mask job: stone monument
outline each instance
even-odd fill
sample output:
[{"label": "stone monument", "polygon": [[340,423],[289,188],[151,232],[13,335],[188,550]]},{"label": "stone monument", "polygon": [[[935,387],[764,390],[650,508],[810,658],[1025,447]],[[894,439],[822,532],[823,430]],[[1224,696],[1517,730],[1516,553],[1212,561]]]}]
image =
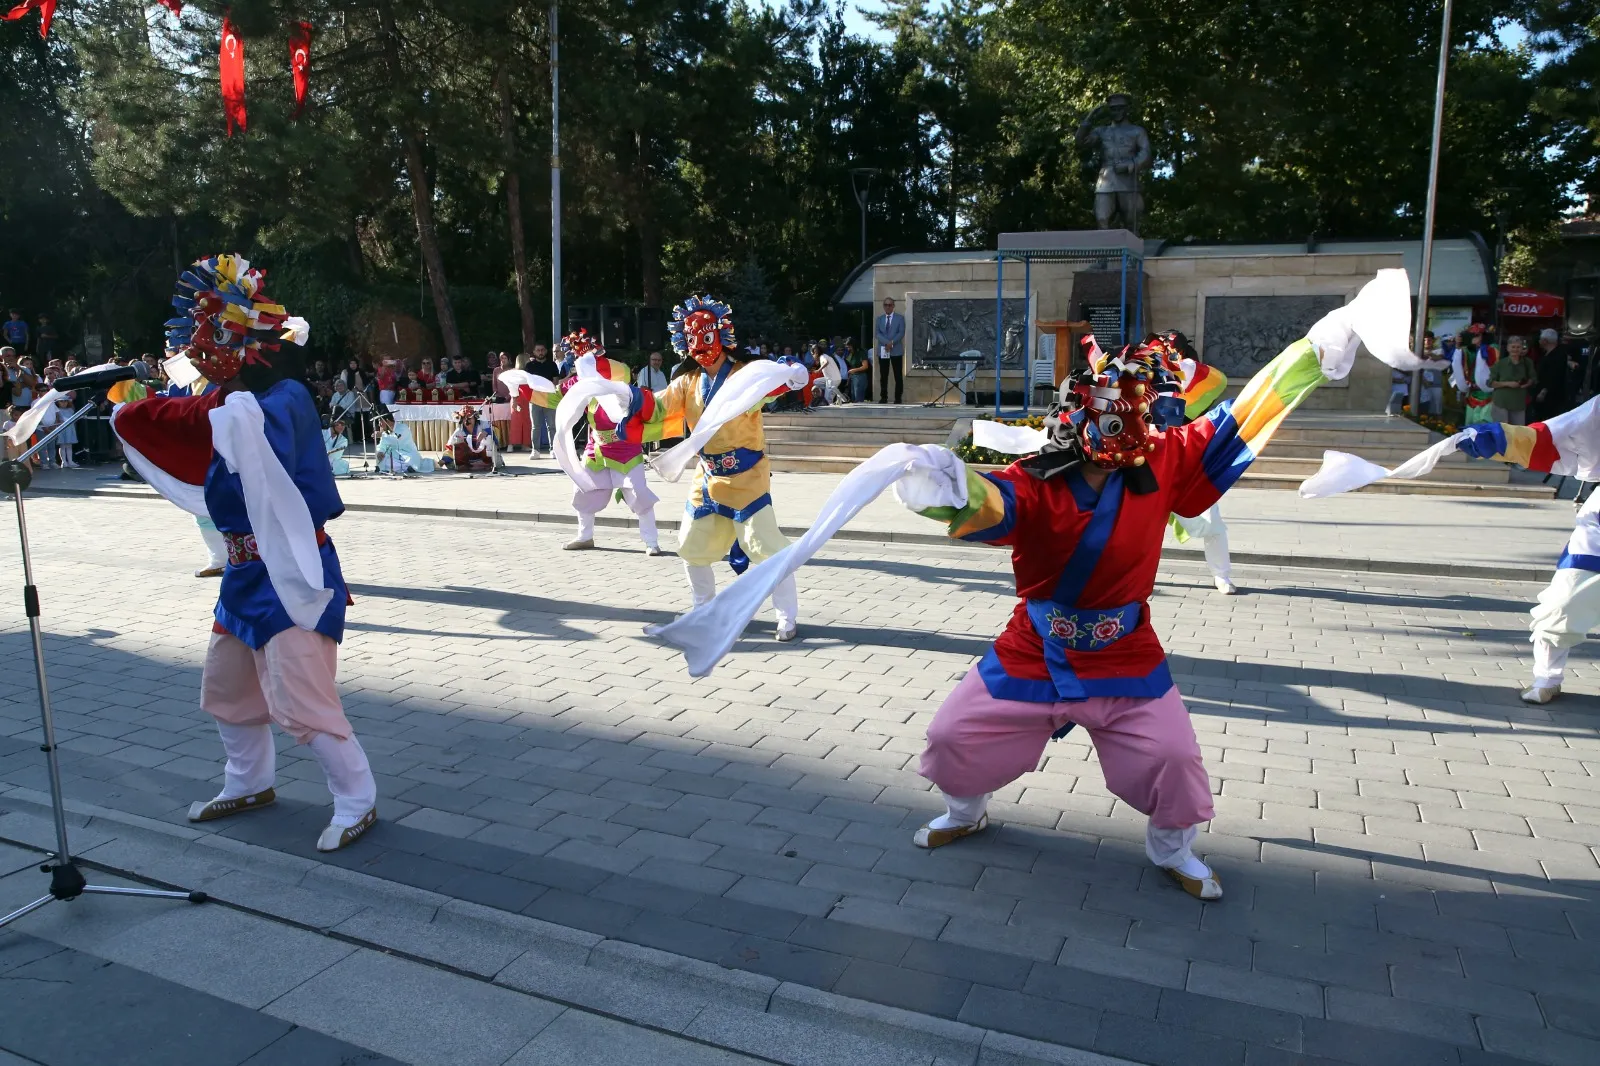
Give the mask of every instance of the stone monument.
[{"label": "stone monument", "polygon": [[[1144,128],[1126,120],[1131,98],[1118,92],[1110,96],[1104,104],[1093,109],[1079,125],[1076,136],[1080,148],[1097,147],[1100,163],[1095,189],[1095,212],[1098,228],[1107,230],[1118,226],[1138,234],[1143,205],[1140,187],[1140,172],[1151,164],[1152,152],[1148,136]],[[1093,124],[1104,116],[1109,116],[1110,122],[1098,126]]]}]

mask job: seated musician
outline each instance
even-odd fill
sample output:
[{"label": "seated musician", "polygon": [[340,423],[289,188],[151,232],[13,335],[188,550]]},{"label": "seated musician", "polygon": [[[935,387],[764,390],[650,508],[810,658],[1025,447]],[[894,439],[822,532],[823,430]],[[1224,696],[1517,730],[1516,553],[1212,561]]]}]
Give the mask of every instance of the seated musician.
[{"label": "seated musician", "polygon": [[476,409],[470,405],[462,408],[458,420],[458,428],[452,435],[440,465],[463,472],[491,472],[501,465],[497,443],[494,438],[491,424],[486,420],[480,420]]}]

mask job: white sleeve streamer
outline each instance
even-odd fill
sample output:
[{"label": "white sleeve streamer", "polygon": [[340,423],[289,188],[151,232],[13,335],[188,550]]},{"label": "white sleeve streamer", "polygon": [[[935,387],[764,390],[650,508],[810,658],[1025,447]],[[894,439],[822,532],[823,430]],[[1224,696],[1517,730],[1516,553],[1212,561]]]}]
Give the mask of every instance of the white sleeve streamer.
[{"label": "white sleeve streamer", "polygon": [[1020,426],[1012,426],[989,420],[975,420],[973,424],[973,443],[977,447],[1007,454],[1025,455],[1036,453],[1041,450],[1048,439],[1048,434],[1043,430]]},{"label": "white sleeve streamer", "polygon": [[728,422],[748,412],[761,403],[766,396],[781,386],[790,387],[793,368],[786,364],[771,362],[751,363],[730,376],[705,408],[690,435],[672,448],[661,454],[649,464],[665,480],[676,482],[709,440]]},{"label": "white sleeve streamer", "polygon": [[899,479],[914,471],[939,471],[939,465],[922,446],[891,443],[848,473],[827,499],[815,523],[806,533],[772,556],[748,570],[709,601],[668,623],[647,627],[646,633],[682,650],[691,676],[704,676],[724,657],[776,586],[816,554],[823,544],[859,511]]},{"label": "white sleeve streamer", "polygon": [[54,389],[50,389],[36,398],[27,411],[20,416],[13,427],[3,435],[14,445],[18,445],[33,435],[47,415],[53,412],[57,401],[67,395]]},{"label": "white sleeve streamer", "polygon": [[1298,491],[1301,498],[1322,498],[1354,490],[1387,479],[1415,479],[1430,473],[1441,459],[1457,450],[1458,443],[1470,435],[1472,430],[1464,430],[1437,443],[1391,470],[1352,454],[1330,450],[1324,452],[1323,463],[1318,472],[1303,482]]},{"label": "white sleeve streamer", "polygon": [[269,579],[291,620],[301,629],[314,630],[333,594],[323,583],[323,564],[313,522],[304,498],[268,441],[264,429],[264,415],[254,394],[240,391],[229,395],[225,403],[209,412],[215,450],[240,479],[247,514]]},{"label": "white sleeve streamer", "polygon": [[593,491],[600,487],[586,467],[579,461],[572,432],[577,423],[586,416],[591,401],[597,401],[606,406],[608,415],[612,414],[613,405],[621,404],[613,418],[620,422],[631,396],[629,386],[595,375],[580,376],[557,405],[554,450],[558,464],[580,490]]},{"label": "white sleeve streamer", "polygon": [[514,397],[521,386],[526,386],[536,392],[553,393],[558,392],[557,386],[547,378],[518,369],[509,369],[500,372],[497,376],[498,380],[507,386]]},{"label": "white sleeve streamer", "polygon": [[1324,375],[1330,380],[1340,380],[1348,375],[1360,345],[1364,344],[1375,357],[1395,369],[1409,371],[1421,368],[1424,363],[1410,350],[1408,332],[1411,319],[1411,294],[1408,276],[1403,267],[1379,270],[1374,279],[1366,284],[1351,302],[1330,312],[1311,327],[1306,337],[1316,348]]},{"label": "white sleeve streamer", "polygon": [[1596,397],[1571,410],[1543,422],[1559,455],[1550,473],[1575,477],[1583,481],[1600,481],[1600,397]]}]

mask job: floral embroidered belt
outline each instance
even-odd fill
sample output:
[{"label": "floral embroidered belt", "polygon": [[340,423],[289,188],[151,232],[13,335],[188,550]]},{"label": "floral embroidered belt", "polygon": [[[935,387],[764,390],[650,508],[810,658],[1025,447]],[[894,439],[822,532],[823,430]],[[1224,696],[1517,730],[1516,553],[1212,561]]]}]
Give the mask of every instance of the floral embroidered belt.
[{"label": "floral embroidered belt", "polygon": [[765,457],[763,451],[744,448],[736,448],[731,451],[720,453],[712,453],[702,452],[700,456],[707,474],[711,476],[732,476],[752,469]]},{"label": "floral embroidered belt", "polygon": [[[256,538],[253,533],[243,534],[224,532],[227,549],[229,566],[241,566],[249,562],[260,560]],[[316,533],[318,547],[328,543],[329,539],[323,528],[317,528]]]},{"label": "floral embroidered belt", "polygon": [[1050,600],[1026,600],[1029,617],[1035,630],[1047,645],[1053,644],[1072,651],[1085,652],[1100,650],[1116,642],[1139,626],[1144,603],[1138,602],[1115,608],[1076,610]]}]

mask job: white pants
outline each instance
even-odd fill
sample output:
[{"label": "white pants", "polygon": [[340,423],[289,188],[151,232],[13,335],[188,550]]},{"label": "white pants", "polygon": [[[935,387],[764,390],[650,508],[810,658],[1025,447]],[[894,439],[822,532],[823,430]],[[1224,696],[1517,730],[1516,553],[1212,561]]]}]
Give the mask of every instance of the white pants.
[{"label": "white pants", "polygon": [[[323,771],[335,804],[332,824],[344,828],[355,825],[376,804],[376,784],[362,746],[354,735],[343,739],[319,732],[310,738],[308,745]],[[276,751],[271,725],[267,723],[240,725],[218,720],[217,725],[227,758],[224,787],[218,798],[234,798],[256,794],[274,786]]]},{"label": "white pants", "polygon": [[1220,505],[1214,504],[1205,512],[1196,518],[1187,518],[1180,515],[1173,516],[1190,538],[1201,538],[1207,563],[1215,578],[1231,583],[1231,561],[1229,551],[1227,528],[1220,513]]},{"label": "white pants", "polygon": [[641,539],[650,548],[658,545],[658,537],[654,507],[659,499],[646,483],[645,466],[641,464],[624,474],[614,470],[589,471],[598,487],[592,490],[575,489],[572,502],[579,519],[579,540],[592,540],[594,535],[595,515],[606,507],[619,490],[626,506],[637,515]]},{"label": "white pants", "polygon": [[[1533,644],[1534,687],[1555,687],[1561,685],[1566,661],[1571,648],[1583,642],[1589,632],[1600,626],[1600,572],[1573,567],[1558,569],[1530,612],[1530,627]],[[1566,552],[1575,557],[1591,559],[1600,555],[1600,492],[1595,492],[1580,510]]]},{"label": "white pants", "polygon": [[[771,598],[777,629],[789,630],[797,626],[798,594],[794,576],[790,574],[772,590]],[[712,599],[716,592],[715,570],[710,566],[700,566],[685,562],[684,567],[690,585],[693,606],[698,606]],[[761,561],[752,559],[752,563]]]},{"label": "white pants", "polygon": [[207,567],[213,569],[226,567],[228,559],[226,541],[223,535],[209,519],[197,517],[195,520],[209,555]]}]

